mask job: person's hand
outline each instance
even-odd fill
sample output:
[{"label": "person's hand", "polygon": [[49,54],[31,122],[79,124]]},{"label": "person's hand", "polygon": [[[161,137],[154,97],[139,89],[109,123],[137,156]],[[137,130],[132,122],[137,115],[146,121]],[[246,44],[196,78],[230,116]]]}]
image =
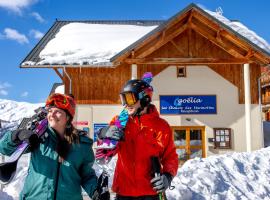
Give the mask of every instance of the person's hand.
[{"label": "person's hand", "polygon": [[151,184],[152,184],[154,190],[158,192],[157,193],[163,192],[170,186],[171,180],[171,175],[167,174],[163,174],[163,175],[155,177],[151,180]]},{"label": "person's hand", "polygon": [[30,130],[24,129],[19,129],[14,131],[13,130],[11,138],[14,143],[19,144],[24,141],[28,143],[32,149],[36,148],[39,144],[40,143],[39,138],[37,134]]},{"label": "person's hand", "polygon": [[100,140],[101,139],[107,138],[112,139],[118,141],[123,139],[124,135],[124,131],[120,128],[116,127],[118,126],[112,125],[110,126],[109,126],[102,128],[98,134],[97,134]]},{"label": "person's hand", "polygon": [[100,175],[98,179],[97,188],[94,193],[92,197],[92,200],[110,200],[110,195],[108,187],[108,176],[107,172],[103,171],[101,175]]}]

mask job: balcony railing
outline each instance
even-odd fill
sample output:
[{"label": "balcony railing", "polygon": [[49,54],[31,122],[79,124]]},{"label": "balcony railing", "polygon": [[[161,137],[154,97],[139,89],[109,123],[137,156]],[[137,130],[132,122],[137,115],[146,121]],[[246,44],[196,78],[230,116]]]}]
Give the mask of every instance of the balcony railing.
[{"label": "balcony railing", "polygon": [[263,87],[269,85],[270,87],[270,76],[265,76],[261,78],[261,86]]}]

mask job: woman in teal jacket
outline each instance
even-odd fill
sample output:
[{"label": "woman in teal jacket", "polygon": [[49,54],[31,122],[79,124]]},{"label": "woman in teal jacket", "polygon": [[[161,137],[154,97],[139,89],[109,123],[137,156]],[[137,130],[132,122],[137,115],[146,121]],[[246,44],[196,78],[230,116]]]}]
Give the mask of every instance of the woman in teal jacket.
[{"label": "woman in teal jacket", "polygon": [[97,187],[97,178],[92,166],[94,162],[94,154],[92,148],[93,141],[84,134],[73,127],[72,123],[71,123],[75,113],[75,102],[73,98],[69,96],[60,94],[53,94],[46,100],[46,107],[48,110],[47,119],[49,125],[41,143],[37,146],[35,141],[33,132],[26,130],[19,130],[7,133],[3,137],[0,142],[0,153],[7,155],[11,155],[22,141],[27,141],[32,148],[31,157],[28,173],[23,189],[20,195],[20,200],[82,200],[81,189],[82,186],[91,198],[94,194],[94,199],[99,199],[98,195],[96,191]]}]

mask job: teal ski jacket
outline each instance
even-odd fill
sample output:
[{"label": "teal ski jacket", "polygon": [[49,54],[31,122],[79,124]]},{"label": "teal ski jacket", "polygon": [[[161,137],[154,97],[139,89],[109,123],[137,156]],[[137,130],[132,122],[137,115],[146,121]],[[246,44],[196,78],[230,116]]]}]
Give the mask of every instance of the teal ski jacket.
[{"label": "teal ski jacket", "polygon": [[[31,157],[28,172],[23,189],[20,195],[20,200],[83,200],[82,195],[81,186],[91,198],[97,186],[97,178],[95,172],[92,167],[94,162],[94,154],[92,148],[93,140],[84,135],[80,135],[80,143],[76,144],[73,144],[67,157],[62,163],[58,163],[58,155],[56,151],[56,145],[57,139],[56,134],[53,129],[47,128],[43,141],[38,148],[31,152]],[[16,144],[12,142],[11,137],[12,132],[7,132],[0,141],[0,153],[10,156],[14,152],[17,146]]]}]

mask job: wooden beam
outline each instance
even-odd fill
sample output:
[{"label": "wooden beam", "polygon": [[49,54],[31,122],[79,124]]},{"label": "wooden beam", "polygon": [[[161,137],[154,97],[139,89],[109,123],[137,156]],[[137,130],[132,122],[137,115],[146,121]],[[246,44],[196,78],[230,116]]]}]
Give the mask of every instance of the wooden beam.
[{"label": "wooden beam", "polygon": [[191,59],[193,56],[191,47],[192,48],[193,47],[192,42],[192,29],[190,28],[188,28],[188,55]]},{"label": "wooden beam", "polygon": [[[222,29],[222,31],[220,31],[220,35],[221,35],[228,40],[235,44],[237,47],[242,49],[246,51],[247,52],[251,49],[249,48],[253,48],[252,45],[251,45],[245,41],[237,35],[229,31],[224,29],[216,22],[210,19],[203,15],[199,12],[193,12],[193,18],[199,20],[199,21],[213,30],[217,30]],[[264,54],[260,52],[255,51],[253,57],[253,61],[254,59],[254,58],[258,60],[255,62],[261,62],[265,64],[269,64],[270,60],[270,58]]]},{"label": "wooden beam", "polygon": [[169,41],[171,42],[173,46],[177,49],[178,52],[184,55],[185,55],[185,53],[181,48],[180,49],[178,45],[177,47],[177,45],[174,41],[174,40]]},{"label": "wooden beam", "polygon": [[245,56],[245,58],[249,59],[254,56],[254,51],[251,49],[249,49],[249,50]]},{"label": "wooden beam", "polygon": [[144,58],[152,53],[171,40],[180,34],[187,29],[188,25],[186,24],[182,25],[181,23],[181,26],[177,27],[175,31],[168,35],[162,40],[163,39],[156,40],[156,42],[146,49],[139,54],[137,54],[137,58]]},{"label": "wooden beam", "polygon": [[55,68],[53,68],[54,70],[60,78],[63,82],[64,80],[63,79],[63,75],[59,72],[57,68],[53,67]]},{"label": "wooden beam", "polygon": [[191,26],[191,28],[200,34],[204,37],[212,42],[216,45],[228,52],[230,54],[234,56],[234,57],[243,58],[245,57],[241,54],[230,45],[225,43],[226,42],[220,42],[222,41],[215,39],[217,38],[213,36],[206,31],[201,28],[198,26],[192,23]]},{"label": "wooden beam", "polygon": [[[137,51],[146,46],[162,34],[161,32],[166,32],[179,23],[184,22],[189,13],[190,12],[185,12],[185,13],[174,18],[174,20],[170,21],[162,30],[151,35],[146,39],[134,47],[134,50]],[[122,60],[130,56],[131,52],[132,51],[127,51],[125,52],[119,56],[114,60],[113,59],[113,63],[120,62],[122,62]],[[153,44],[150,44],[150,48],[152,45]],[[139,53],[135,53],[138,54],[139,56]]]},{"label": "wooden beam", "polygon": [[163,64],[170,65],[187,64],[185,65],[192,64],[240,64],[247,63],[250,61],[247,59],[233,58],[229,59],[211,58],[144,58],[140,59],[126,59],[123,61],[129,64],[135,63],[138,64],[158,64],[156,65]]}]

